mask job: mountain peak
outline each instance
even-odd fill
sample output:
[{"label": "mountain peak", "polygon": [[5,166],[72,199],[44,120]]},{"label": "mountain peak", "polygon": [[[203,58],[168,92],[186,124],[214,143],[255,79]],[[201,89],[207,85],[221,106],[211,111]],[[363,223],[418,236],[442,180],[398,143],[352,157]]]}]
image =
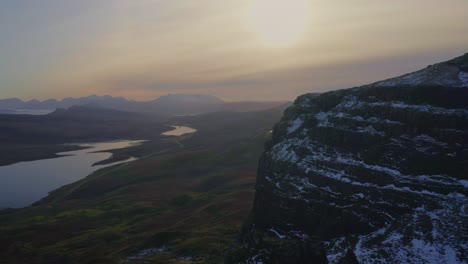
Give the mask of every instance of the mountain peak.
[{"label": "mountain peak", "polygon": [[397,77],[377,82],[370,85],[377,87],[415,86],[438,86],[461,87],[468,87],[468,53],[464,55],[448,61],[428,66],[424,69]]}]

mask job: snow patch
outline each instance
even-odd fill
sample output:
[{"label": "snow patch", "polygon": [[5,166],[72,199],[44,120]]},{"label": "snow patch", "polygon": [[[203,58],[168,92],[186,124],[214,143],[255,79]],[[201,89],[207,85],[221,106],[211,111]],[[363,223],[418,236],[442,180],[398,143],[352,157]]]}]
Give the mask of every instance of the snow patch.
[{"label": "snow patch", "polygon": [[468,110],[462,109],[455,109],[449,108],[437,107],[430,105],[417,105],[409,104],[399,101],[392,101],[390,102],[380,102],[364,103],[359,106],[382,107],[387,107],[405,109],[410,109],[414,111],[422,112],[439,115],[457,115],[461,116],[468,115]]},{"label": "snow patch", "polygon": [[456,86],[460,83],[461,79],[457,75],[459,69],[453,66],[441,64],[435,64],[437,65],[430,66],[422,70],[407,74],[394,78],[378,82],[373,85],[378,86],[384,87],[407,86],[415,86],[424,85],[429,86],[433,85],[446,86]]},{"label": "snow patch", "polygon": [[317,127],[326,127],[358,133],[364,133],[374,135],[385,136],[384,132],[376,130],[372,125],[365,126],[359,126],[353,129],[352,127],[337,124],[330,121],[330,117],[341,118],[347,118],[362,122],[376,123],[381,121],[376,119],[366,120],[360,116],[352,117],[347,116],[343,113],[324,112],[320,112],[315,115],[315,117],[318,122]]},{"label": "snow patch", "polygon": [[281,235],[280,233],[273,229],[269,229],[269,231],[273,232],[278,238],[282,239],[286,238],[286,235]]},{"label": "snow patch", "polygon": [[293,120],[291,126],[287,129],[289,134],[295,132],[301,125],[302,127],[303,121],[304,123],[303,119],[299,118],[295,118],[297,119]]},{"label": "snow patch", "polygon": [[365,195],[362,193],[357,193],[359,194],[357,194],[352,195],[358,198],[363,199],[365,198]]},{"label": "snow patch", "polygon": [[459,80],[460,78],[461,86],[459,87],[468,87],[468,72],[460,71],[459,76]]}]

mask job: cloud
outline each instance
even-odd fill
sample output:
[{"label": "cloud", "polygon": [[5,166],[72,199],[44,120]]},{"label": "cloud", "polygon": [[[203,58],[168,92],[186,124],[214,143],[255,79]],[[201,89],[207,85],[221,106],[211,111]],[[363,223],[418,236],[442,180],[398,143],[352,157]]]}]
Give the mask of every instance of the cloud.
[{"label": "cloud", "polygon": [[[162,93],[203,92],[237,100],[244,99],[291,99],[304,92],[322,91],[361,84],[387,77],[464,53],[468,42],[468,24],[462,22],[468,11],[468,2],[459,0],[438,1],[434,0],[391,1],[360,0],[356,2],[343,2],[311,0],[310,24],[301,41],[282,48],[267,47],[249,28],[246,18],[251,0],[199,0],[195,1],[127,0],[91,0],[75,1],[45,0],[38,3],[31,1],[0,1],[0,84],[0,97],[12,96],[43,98],[64,96],[79,96],[96,93],[115,93],[138,97],[158,95]],[[427,7],[424,13],[420,12],[421,5]]]},{"label": "cloud", "polygon": [[181,81],[176,79],[160,81],[145,78],[140,75],[123,79],[117,79],[105,84],[107,93],[117,93],[137,91],[148,94],[159,95],[171,93],[204,93],[213,94],[229,100],[250,100],[254,98],[261,100],[292,100],[300,94],[311,92],[323,92],[335,89],[355,87],[417,70],[435,62],[446,60],[459,55],[463,51],[444,50],[446,51],[431,52],[431,57],[425,52],[395,56],[380,57],[322,65],[308,65],[281,69],[269,70],[238,75],[229,79],[215,80]]}]

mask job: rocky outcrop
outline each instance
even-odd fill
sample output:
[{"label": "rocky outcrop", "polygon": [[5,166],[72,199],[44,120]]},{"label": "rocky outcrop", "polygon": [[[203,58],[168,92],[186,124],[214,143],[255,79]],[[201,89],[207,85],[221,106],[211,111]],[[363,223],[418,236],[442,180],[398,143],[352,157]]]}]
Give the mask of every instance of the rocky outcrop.
[{"label": "rocky outcrop", "polygon": [[267,263],[280,264],[299,264],[303,263],[324,264],[328,264],[328,262],[324,246],[322,242],[316,238],[304,237],[295,237],[292,239],[280,234],[274,229],[265,230],[261,231],[250,226],[249,231],[243,234],[244,245],[235,249],[234,251],[229,253],[225,263],[230,264],[238,263],[249,264]]},{"label": "rocky outcrop", "polygon": [[[252,220],[244,235],[245,242],[255,233],[302,248],[310,241],[323,241],[329,263],[439,263],[466,263],[468,248],[466,241],[468,217],[468,64],[468,54],[450,61],[434,65],[414,73],[370,85],[320,94],[307,94],[299,97],[291,107],[287,109],[282,120],[275,126],[272,137],[260,161]],[[274,263],[262,257],[269,247],[255,247],[250,243],[251,256],[267,263]]]}]

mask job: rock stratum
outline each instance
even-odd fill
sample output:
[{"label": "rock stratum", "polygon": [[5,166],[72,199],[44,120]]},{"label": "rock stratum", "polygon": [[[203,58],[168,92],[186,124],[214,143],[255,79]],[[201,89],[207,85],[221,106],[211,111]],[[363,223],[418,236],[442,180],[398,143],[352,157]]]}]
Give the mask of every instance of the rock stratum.
[{"label": "rock stratum", "polygon": [[274,128],[272,137],[259,163],[255,202],[251,217],[243,230],[243,238],[247,246],[235,253],[233,259],[245,263],[459,263],[467,263],[468,259],[468,93],[468,54],[449,61],[433,65],[414,73],[360,87],[318,94],[301,95],[286,111],[282,119]]}]

